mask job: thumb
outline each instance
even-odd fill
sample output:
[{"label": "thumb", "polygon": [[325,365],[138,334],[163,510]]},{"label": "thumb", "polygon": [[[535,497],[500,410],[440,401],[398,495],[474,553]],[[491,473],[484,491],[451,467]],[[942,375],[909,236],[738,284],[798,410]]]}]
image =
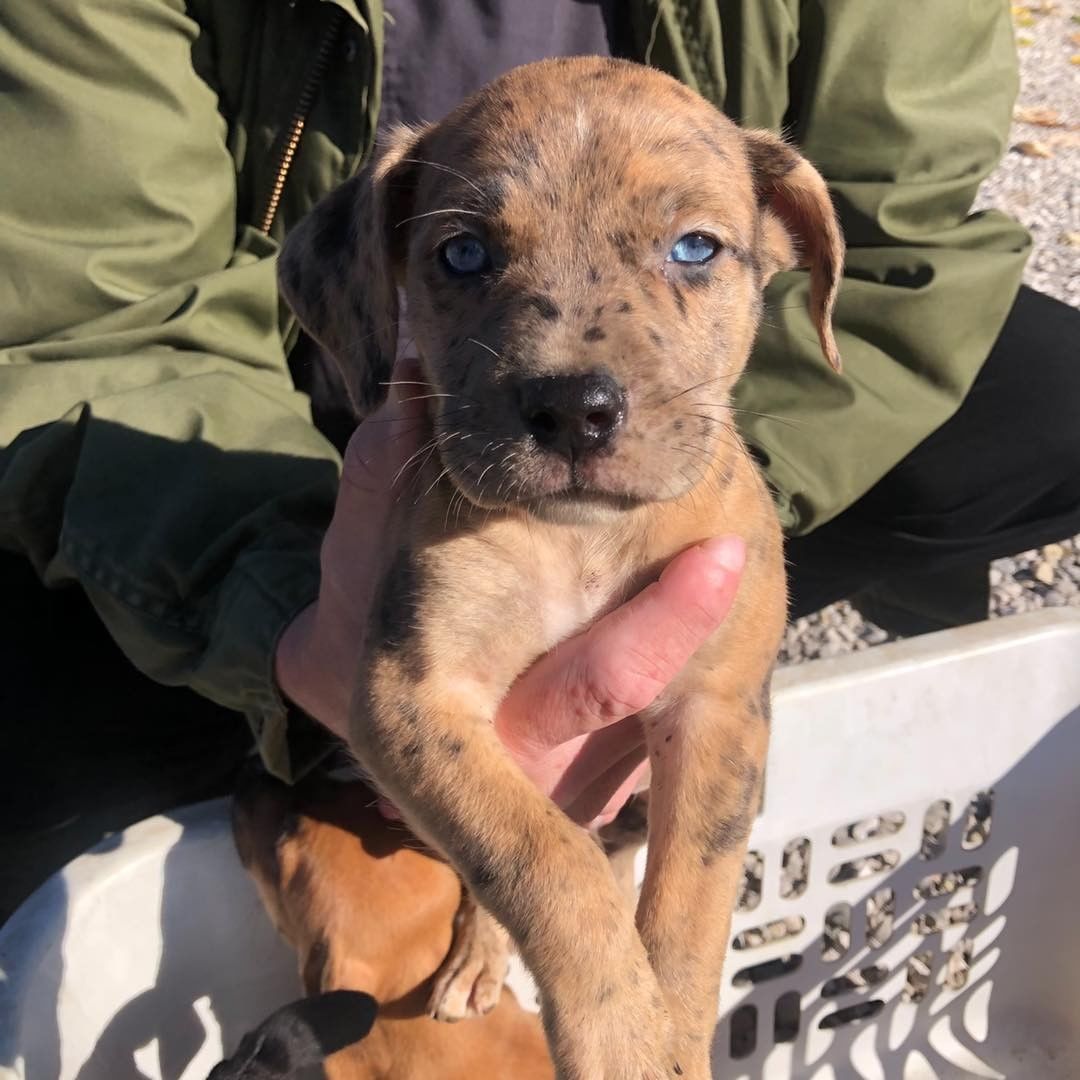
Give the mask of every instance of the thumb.
[{"label": "thumb", "polygon": [[514,684],[499,710],[496,725],[501,740],[514,752],[532,756],[638,713],[650,705],[724,619],[733,603],[746,555],[742,539],[732,536],[713,539],[682,552],[666,567],[659,579],[585,632],[546,654]]}]

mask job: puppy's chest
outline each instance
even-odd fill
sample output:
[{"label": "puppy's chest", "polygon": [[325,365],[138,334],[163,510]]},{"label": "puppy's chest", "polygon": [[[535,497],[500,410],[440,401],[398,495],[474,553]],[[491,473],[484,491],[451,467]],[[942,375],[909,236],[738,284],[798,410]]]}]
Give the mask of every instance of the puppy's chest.
[{"label": "puppy's chest", "polygon": [[515,676],[537,657],[584,628],[622,601],[636,587],[627,572],[628,563],[616,558],[603,546],[560,537],[559,542],[545,543],[535,535],[495,534],[484,537],[463,538],[444,547],[428,564],[430,575],[424,574],[425,610],[422,621],[427,639],[443,661],[489,671],[497,681]]},{"label": "puppy's chest", "polygon": [[591,623],[602,613],[612,607],[624,591],[618,582],[612,580],[612,575],[597,564],[582,560],[580,567],[569,566],[567,575],[555,588],[537,589],[536,602],[543,648],[548,649]]}]

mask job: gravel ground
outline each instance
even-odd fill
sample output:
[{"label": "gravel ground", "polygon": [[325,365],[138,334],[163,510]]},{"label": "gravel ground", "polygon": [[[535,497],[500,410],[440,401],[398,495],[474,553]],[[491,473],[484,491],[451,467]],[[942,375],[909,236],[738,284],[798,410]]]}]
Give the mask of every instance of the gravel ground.
[{"label": "gravel ground", "polygon": [[[999,208],[1022,222],[1032,233],[1035,247],[1025,273],[1025,283],[1074,306],[1080,306],[1080,1],[1052,0],[1012,6],[1021,66],[1021,88],[1011,136],[1012,149],[981,189],[976,208]],[[991,568],[991,618],[1047,607],[1080,605],[1080,541],[1079,537],[997,561]],[[860,616],[848,603],[839,603],[790,625],[781,654],[781,663],[794,663],[861,650],[891,639],[889,635]]]}]

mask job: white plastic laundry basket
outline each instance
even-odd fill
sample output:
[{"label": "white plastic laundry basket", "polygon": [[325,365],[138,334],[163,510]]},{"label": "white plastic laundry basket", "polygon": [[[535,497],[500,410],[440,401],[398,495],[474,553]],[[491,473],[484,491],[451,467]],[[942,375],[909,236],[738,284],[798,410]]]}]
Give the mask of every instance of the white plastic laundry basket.
[{"label": "white plastic laundry basket", "polygon": [[[742,908],[735,918],[714,1051],[714,1074],[724,1080],[916,1080],[1007,1077],[1011,1080],[1079,1080],[1080,1057],[1080,614],[1049,612],[971,627],[779,673],[763,815],[755,825]],[[293,960],[276,939],[232,853],[224,805],[209,804],[129,829],[114,847],[83,856],[43,888],[0,933],[0,1078],[24,1080],[203,1080],[211,1065],[271,1009],[298,992]],[[520,970],[513,981],[527,998],[528,984]]]},{"label": "white plastic laundry basket", "polygon": [[[726,1016],[714,1044],[714,1074],[724,1077],[904,1080],[988,1077],[1028,1080],[1080,1080],[1080,617],[1047,614],[918,639],[813,670],[781,672],[776,683],[781,710],[768,769],[764,812],[750,843],[763,860],[761,899],[736,917],[721,1001]],[[752,947],[775,924],[785,939]],[[808,874],[797,872],[802,855],[809,859]]]}]

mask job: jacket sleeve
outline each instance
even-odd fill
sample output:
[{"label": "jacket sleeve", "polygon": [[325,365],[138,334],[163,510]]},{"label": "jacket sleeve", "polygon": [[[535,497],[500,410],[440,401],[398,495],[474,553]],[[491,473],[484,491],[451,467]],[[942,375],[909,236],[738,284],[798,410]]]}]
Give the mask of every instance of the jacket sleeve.
[{"label": "jacket sleeve", "polygon": [[674,0],[638,0],[634,27],[640,52],[708,96],[741,124],[784,132],[822,173],[832,193],[849,249],[835,321],[845,373],[836,377],[822,360],[807,313],[808,279],[803,271],[778,275],[768,288],[763,322],[748,372],[735,389],[739,426],[761,455],[787,531],[805,534],[847,508],[959,408],[1001,329],[1018,289],[1031,240],[1021,225],[996,212],[970,213],[980,182],[996,167],[1006,147],[1019,70],[1007,0],[869,2],[862,0]]},{"label": "jacket sleeve", "polygon": [[158,682],[186,685],[249,717],[272,769],[289,775],[284,706],[272,678],[273,651],[282,628],[317,593],[319,544],[333,507],[340,461],[311,423],[308,400],[291,386],[279,330],[273,243],[236,223],[234,168],[214,94],[192,69],[191,50],[198,31],[180,4],[162,0],[52,0],[7,6],[0,46],[0,69],[7,88],[0,105],[0,546],[26,553],[48,585],[80,585],[131,662]]},{"label": "jacket sleeve", "polygon": [[927,0],[888,5],[849,0],[798,5],[797,42],[788,71],[788,99],[775,127],[783,125],[828,181],[849,247],[836,318],[844,375],[836,378],[820,360],[806,313],[806,275],[782,274],[767,290],[765,318],[752,366],[739,395],[749,440],[763,449],[789,531],[805,533],[848,507],[960,407],[999,333],[1016,295],[1031,241],[1021,225],[997,212],[970,213],[980,182],[996,167],[1005,149],[1019,77],[1008,4],[1000,0],[947,5]]}]

